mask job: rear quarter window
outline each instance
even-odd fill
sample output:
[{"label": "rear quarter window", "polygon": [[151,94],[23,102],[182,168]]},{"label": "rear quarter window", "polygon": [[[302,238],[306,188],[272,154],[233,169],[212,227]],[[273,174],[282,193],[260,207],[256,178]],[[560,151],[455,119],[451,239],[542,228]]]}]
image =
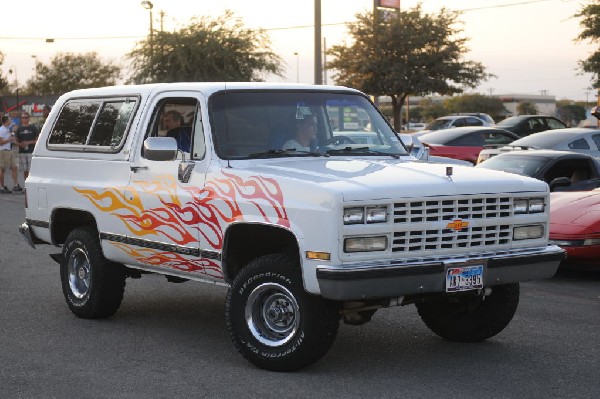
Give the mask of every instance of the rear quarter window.
[{"label": "rear quarter window", "polygon": [[124,141],[138,102],[137,98],[109,98],[105,99],[81,99],[68,101],[61,110],[48,139],[48,148],[65,150],[84,151],[118,152]]}]

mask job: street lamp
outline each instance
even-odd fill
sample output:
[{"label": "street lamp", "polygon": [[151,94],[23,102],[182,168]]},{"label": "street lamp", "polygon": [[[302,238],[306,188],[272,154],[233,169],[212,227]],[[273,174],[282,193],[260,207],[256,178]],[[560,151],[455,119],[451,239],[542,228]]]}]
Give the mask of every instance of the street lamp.
[{"label": "street lamp", "polygon": [[15,73],[14,74],[15,78],[14,80],[15,88],[19,89],[18,88],[18,76],[16,67],[14,65],[10,65],[8,73],[11,74]]},{"label": "street lamp", "polygon": [[151,1],[146,0],[142,1],[141,2],[142,7],[148,10],[149,10],[150,21],[149,25],[150,33],[149,46],[150,44],[150,61],[152,64],[153,58],[153,15],[152,11],[153,7],[153,3]]},{"label": "street lamp", "polygon": [[16,103],[16,109],[18,109],[19,105],[19,92],[18,81],[17,70],[15,66],[13,65],[12,64],[9,68],[9,74],[13,74],[14,72],[15,78],[15,83]]},{"label": "street lamp", "polygon": [[294,54],[296,57],[296,71],[297,83],[299,83],[299,54],[298,52],[294,52]]}]

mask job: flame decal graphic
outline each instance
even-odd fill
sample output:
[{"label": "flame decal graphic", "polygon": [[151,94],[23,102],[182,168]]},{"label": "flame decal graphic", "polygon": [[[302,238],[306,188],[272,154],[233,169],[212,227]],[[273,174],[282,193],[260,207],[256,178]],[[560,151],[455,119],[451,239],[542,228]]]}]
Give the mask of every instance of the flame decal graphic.
[{"label": "flame decal graphic", "polygon": [[[284,203],[283,194],[279,185],[274,179],[257,176],[251,176],[245,179],[222,170],[222,177],[207,181],[205,187],[200,188],[196,187],[179,186],[173,176],[157,176],[156,180],[148,181],[136,180],[126,187],[112,187],[101,190],[73,189],[89,200],[96,208],[119,218],[133,235],[138,237],[155,236],[157,240],[165,239],[178,245],[193,244],[197,245],[201,236],[212,249],[219,250],[223,247],[224,233],[225,227],[232,222],[244,220],[246,214],[259,215],[264,221],[287,227],[290,226]],[[195,271],[213,267],[217,263],[204,259],[189,261],[179,255],[154,251],[150,255],[140,252],[131,257],[148,264],[167,266],[180,270]],[[189,200],[182,204],[177,189],[187,192]],[[118,244],[118,247],[130,254],[132,250]]]},{"label": "flame decal graphic", "polygon": [[188,259],[180,255],[170,252],[162,252],[157,250],[144,248],[134,248],[126,244],[114,242],[111,244],[119,248],[125,252],[131,257],[142,263],[154,266],[169,267],[173,269],[188,272],[200,272],[209,276],[219,278],[223,278],[220,266],[215,262],[209,259],[201,258]]}]

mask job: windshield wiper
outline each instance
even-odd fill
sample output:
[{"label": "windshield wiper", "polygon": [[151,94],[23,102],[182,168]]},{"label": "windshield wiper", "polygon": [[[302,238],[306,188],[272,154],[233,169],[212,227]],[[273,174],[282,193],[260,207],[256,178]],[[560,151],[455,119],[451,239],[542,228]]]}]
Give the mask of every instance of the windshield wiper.
[{"label": "windshield wiper", "polygon": [[356,153],[356,152],[368,154],[373,154],[393,157],[395,159],[399,159],[400,155],[392,153],[388,153],[380,151],[370,149],[369,147],[347,147],[340,149],[331,149],[326,152],[328,154],[337,154]]},{"label": "windshield wiper", "polygon": [[280,150],[271,149],[266,151],[255,153],[250,154],[246,157],[251,158],[270,158],[286,156],[302,156],[325,157],[329,157],[329,155],[317,152],[305,151],[296,150],[294,147],[290,149],[286,149]]}]

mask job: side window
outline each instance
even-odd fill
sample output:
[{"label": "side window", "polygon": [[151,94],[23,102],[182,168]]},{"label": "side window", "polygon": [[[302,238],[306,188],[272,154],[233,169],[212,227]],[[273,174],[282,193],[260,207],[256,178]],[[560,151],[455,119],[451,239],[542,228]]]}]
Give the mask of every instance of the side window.
[{"label": "side window", "polygon": [[492,144],[508,144],[515,140],[511,137],[507,135],[500,133],[483,133],[483,137],[485,141],[485,144],[491,145]]},{"label": "side window", "polygon": [[[153,112],[152,119],[146,136],[157,137],[173,137],[177,142],[178,149],[185,153],[190,153],[194,148],[193,158],[203,158],[205,151],[204,140],[198,102],[195,98],[177,97],[179,98],[169,98],[161,100],[156,106]],[[202,142],[196,144],[196,141]]]},{"label": "side window", "polygon": [[540,132],[545,130],[544,124],[543,121],[538,118],[532,118],[529,122],[530,128],[532,133],[535,133]]},{"label": "side window", "polygon": [[484,141],[479,133],[472,133],[458,137],[446,143],[451,146],[484,146]]},{"label": "side window", "polygon": [[135,102],[131,101],[117,101],[104,103],[93,130],[88,143],[89,145],[104,146],[109,146],[113,147],[118,146],[121,142],[127,129],[128,123],[135,107]]},{"label": "side window", "polygon": [[466,122],[465,118],[458,118],[460,119],[456,119],[452,124],[452,126],[457,127],[462,127],[466,126]]},{"label": "side window", "polygon": [[98,110],[101,104],[101,101],[77,100],[67,103],[62,109],[48,140],[48,144],[84,145],[86,142]]},{"label": "side window", "polygon": [[583,150],[590,149],[590,147],[586,140],[584,138],[580,138],[580,139],[574,141],[568,144],[568,147],[571,149],[579,149]]},{"label": "side window", "polygon": [[565,125],[554,119],[547,119],[546,121],[550,129],[560,129],[565,128]]},{"label": "side window", "polygon": [[113,152],[118,152],[124,140],[139,101],[136,97],[128,98],[122,97],[119,98],[76,99],[69,101],[62,108],[48,139],[48,148],[53,149],[67,149],[71,151]]},{"label": "side window", "polygon": [[483,124],[483,123],[480,119],[472,117],[468,117],[470,118],[466,118],[466,126],[482,126]]},{"label": "side window", "polygon": [[597,135],[593,135],[592,138],[597,148],[600,149],[600,134],[595,134]]}]

